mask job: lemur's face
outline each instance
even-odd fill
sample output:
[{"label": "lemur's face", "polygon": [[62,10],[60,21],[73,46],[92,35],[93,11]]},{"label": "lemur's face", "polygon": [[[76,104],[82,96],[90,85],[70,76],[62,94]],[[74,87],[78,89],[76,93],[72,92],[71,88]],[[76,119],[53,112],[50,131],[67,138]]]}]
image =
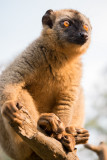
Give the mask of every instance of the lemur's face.
[{"label": "lemur's face", "polygon": [[87,18],[80,14],[76,13],[72,13],[70,14],[69,12],[69,15],[62,16],[62,18],[58,20],[56,20],[56,22],[54,26],[53,25],[53,29],[57,30],[58,38],[61,40],[68,41],[66,42],[77,44],[82,45],[87,42],[90,37],[90,29],[91,31],[90,25]]},{"label": "lemur's face", "polygon": [[84,15],[77,11],[73,10],[62,10],[53,12],[52,10],[48,10],[44,16],[42,20],[43,20],[43,24],[48,25],[49,28],[53,30],[52,34],[56,35],[58,41],[61,43],[65,42],[80,45],[82,45],[86,43],[90,40],[91,28],[91,26],[89,20]]}]

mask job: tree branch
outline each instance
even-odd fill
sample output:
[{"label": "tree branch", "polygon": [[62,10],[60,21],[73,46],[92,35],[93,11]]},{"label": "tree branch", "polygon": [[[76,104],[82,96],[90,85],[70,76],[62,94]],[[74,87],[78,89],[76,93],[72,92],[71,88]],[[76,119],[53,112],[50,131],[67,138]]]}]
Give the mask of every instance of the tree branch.
[{"label": "tree branch", "polygon": [[107,147],[104,142],[101,142],[98,146],[90,145],[91,144],[86,144],[85,147],[97,153],[97,154],[99,158],[99,160],[107,160]]},{"label": "tree branch", "polygon": [[14,129],[16,132],[32,149],[41,159],[46,160],[78,160],[78,157],[76,155],[76,150],[72,151],[74,152],[69,152],[67,153],[64,149],[61,143],[55,139],[48,136],[41,132],[39,128],[37,130],[37,128],[29,114],[24,108],[21,108],[20,111],[20,117],[22,118],[22,122],[20,126],[16,123],[15,122],[11,122],[10,124]]}]

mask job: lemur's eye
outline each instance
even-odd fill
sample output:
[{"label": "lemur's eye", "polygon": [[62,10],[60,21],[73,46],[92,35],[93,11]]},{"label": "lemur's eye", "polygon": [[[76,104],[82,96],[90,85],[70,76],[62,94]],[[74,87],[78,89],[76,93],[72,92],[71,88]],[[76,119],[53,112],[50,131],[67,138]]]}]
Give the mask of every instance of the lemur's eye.
[{"label": "lemur's eye", "polygon": [[88,26],[87,25],[83,25],[83,27],[87,32],[88,30]]},{"label": "lemur's eye", "polygon": [[63,23],[65,27],[69,27],[70,23],[68,21],[64,21],[64,23]]}]

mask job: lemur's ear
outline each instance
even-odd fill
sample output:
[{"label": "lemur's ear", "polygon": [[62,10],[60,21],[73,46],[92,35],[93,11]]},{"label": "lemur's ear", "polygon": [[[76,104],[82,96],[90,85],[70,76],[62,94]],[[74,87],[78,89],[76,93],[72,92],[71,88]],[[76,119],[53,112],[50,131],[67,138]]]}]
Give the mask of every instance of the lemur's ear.
[{"label": "lemur's ear", "polygon": [[49,9],[51,10],[47,10],[45,14],[42,18],[42,24],[44,25],[48,25],[51,29],[53,25],[53,21],[52,14],[53,16],[52,12],[53,14],[53,10]]}]

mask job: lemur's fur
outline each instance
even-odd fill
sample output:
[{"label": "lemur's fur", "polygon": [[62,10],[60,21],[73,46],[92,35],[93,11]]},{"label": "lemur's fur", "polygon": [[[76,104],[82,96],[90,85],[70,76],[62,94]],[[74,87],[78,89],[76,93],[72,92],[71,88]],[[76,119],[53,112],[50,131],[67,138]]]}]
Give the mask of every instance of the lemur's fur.
[{"label": "lemur's fur", "polygon": [[[30,157],[32,153],[32,149],[15,133],[8,123],[11,119],[17,121],[21,119],[18,116],[18,105],[26,108],[30,113],[35,122],[35,126],[42,112],[42,116],[48,115],[44,113],[53,113],[60,118],[60,120],[64,123],[64,127],[72,126],[80,129],[83,125],[84,117],[84,104],[83,95],[80,83],[81,79],[82,71],[82,67],[80,55],[86,52],[90,42],[91,26],[89,20],[82,14],[75,10],[68,9],[56,11],[48,10],[42,18],[43,28],[42,32],[40,37],[31,44],[16,58],[14,62],[10,64],[8,68],[4,71],[0,77],[0,137],[0,143],[3,148],[7,154],[11,157],[16,160],[24,160]],[[65,21],[69,22],[69,26],[67,27],[63,25]],[[88,30],[86,31],[83,26],[87,24]]]}]

